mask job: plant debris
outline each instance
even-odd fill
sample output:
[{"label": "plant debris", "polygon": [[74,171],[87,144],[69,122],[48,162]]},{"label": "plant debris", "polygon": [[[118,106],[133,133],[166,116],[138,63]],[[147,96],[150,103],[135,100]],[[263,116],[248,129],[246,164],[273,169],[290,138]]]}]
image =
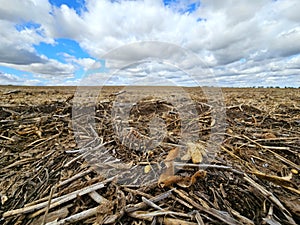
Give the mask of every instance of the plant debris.
[{"label": "plant debris", "polygon": [[[121,87],[105,87],[94,108],[81,105],[77,107],[74,101],[75,87],[23,87],[1,86],[0,91],[1,100],[0,114],[0,223],[5,225],[14,224],[22,225],[35,224],[57,225],[62,224],[164,224],[168,225],[179,224],[186,225],[201,224],[300,224],[300,91],[295,89],[223,89],[226,112],[226,130],[220,134],[224,137],[220,146],[215,146],[218,151],[208,152],[208,146],[217,143],[210,140],[211,132],[218,123],[213,117],[214,107],[209,104],[200,88],[185,88],[195,103],[194,119],[182,122],[179,108],[162,98],[155,97],[156,89],[147,88],[148,97],[143,98],[131,107],[126,121],[118,116],[119,110],[126,113],[126,96],[131,93]],[[184,144],[180,132],[187,129],[192,133],[197,133],[200,139]],[[94,110],[93,118],[95,126],[89,126],[91,119],[87,114],[90,109]],[[188,104],[184,95],[181,100],[183,109]],[[123,104],[116,105],[116,99]],[[77,110],[74,118],[74,106]],[[78,125],[75,131],[74,122]],[[168,88],[161,89],[168,92]],[[81,142],[76,142],[77,137]]]}]

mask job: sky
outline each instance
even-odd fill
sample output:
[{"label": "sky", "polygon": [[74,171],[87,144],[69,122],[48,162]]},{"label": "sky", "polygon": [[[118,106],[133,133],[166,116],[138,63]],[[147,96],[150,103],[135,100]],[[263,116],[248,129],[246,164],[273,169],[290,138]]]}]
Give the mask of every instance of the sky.
[{"label": "sky", "polygon": [[300,87],[300,0],[171,0],[50,0],[0,0],[0,85],[72,85],[95,84],[95,80],[104,85],[124,85],[154,81],[158,84],[166,84],[186,86],[205,85],[205,81],[212,80],[215,85],[227,87],[278,86]]}]

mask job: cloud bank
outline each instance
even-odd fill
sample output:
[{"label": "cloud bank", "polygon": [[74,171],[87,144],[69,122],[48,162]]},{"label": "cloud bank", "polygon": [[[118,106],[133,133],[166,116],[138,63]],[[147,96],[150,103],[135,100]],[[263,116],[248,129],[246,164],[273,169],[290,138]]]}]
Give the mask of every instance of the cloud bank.
[{"label": "cloud bank", "polygon": [[[27,80],[19,75],[7,75],[5,68],[10,68],[31,73],[34,80],[43,79],[44,84],[77,84],[79,79],[92,64],[108,52],[118,47],[139,41],[160,41],[177,45],[193,52],[207,65],[206,69],[213,72],[220,86],[300,86],[300,2],[296,0],[258,0],[248,1],[230,0],[176,1],[144,0],[130,1],[86,0],[80,8],[65,4],[59,5],[52,4],[46,0],[35,1],[31,0],[0,0],[0,64],[2,72],[0,76],[1,84],[9,83],[20,84],[11,77],[20,80]],[[74,40],[87,55],[83,56],[74,53],[56,52],[53,56],[49,52],[64,39]],[[189,85],[188,77],[173,69],[169,68],[160,71],[160,76],[164,76],[174,80],[180,85]],[[147,77],[149,69],[145,67],[123,71],[129,80],[138,79],[143,73]],[[129,60],[148,52],[127,52],[124,57]],[[40,52],[39,47],[43,43],[49,47],[45,50]],[[148,49],[159,54],[166,54],[160,49]],[[122,85],[123,79],[116,79],[115,84]],[[195,67],[192,62],[186,62]],[[176,60],[185,60],[180,57]]]}]

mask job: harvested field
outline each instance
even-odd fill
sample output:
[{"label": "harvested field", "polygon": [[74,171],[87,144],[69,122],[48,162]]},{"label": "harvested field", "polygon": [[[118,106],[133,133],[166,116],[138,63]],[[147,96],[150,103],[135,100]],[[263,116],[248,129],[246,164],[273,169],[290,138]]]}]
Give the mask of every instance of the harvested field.
[{"label": "harvested field", "polygon": [[[0,224],[45,224],[49,225],[68,224],[125,224],[136,225],[141,224],[191,225],[196,224],[300,224],[300,89],[270,89],[226,88],[222,89],[224,99],[217,99],[224,102],[223,112],[225,116],[222,125],[218,124],[219,114],[200,88],[182,88],[193,101],[193,108],[188,108],[188,98],[184,94],[177,107],[163,98],[155,97],[160,90],[148,88],[138,89],[138,94],[131,93],[122,87],[105,87],[91,108],[84,100],[89,96],[76,96],[76,87],[31,87],[1,86],[0,91]],[[127,97],[141,95],[142,92],[147,93],[126,113]],[[162,88],[162,95],[171,96],[171,88]],[[182,121],[180,112],[187,109],[187,116],[186,123]],[[185,141],[182,130],[189,141]],[[159,129],[164,122],[165,129]],[[124,122],[123,113],[128,120]],[[82,102],[78,101],[82,97]]]}]

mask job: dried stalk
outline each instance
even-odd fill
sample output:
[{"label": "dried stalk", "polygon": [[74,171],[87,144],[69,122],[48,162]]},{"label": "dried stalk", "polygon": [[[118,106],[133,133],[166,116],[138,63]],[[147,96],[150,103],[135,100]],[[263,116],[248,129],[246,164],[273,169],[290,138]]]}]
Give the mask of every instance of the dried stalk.
[{"label": "dried stalk", "polygon": [[248,176],[246,175],[244,178],[247,182],[258,190],[268,199],[275,204],[278,208],[282,210],[282,212],[285,216],[289,223],[293,225],[297,225],[291,216],[291,214],[281,203],[273,194],[260,185],[258,184]]},{"label": "dried stalk", "polygon": [[[113,177],[106,180],[92,185],[73,192],[60,197],[59,197],[52,199],[49,209],[56,207],[62,204],[72,200],[76,198],[77,196],[81,196],[102,188],[105,187],[105,184],[113,180],[115,178]],[[4,213],[3,212],[3,217],[7,217],[19,214],[23,214],[38,210],[39,209],[44,208],[45,209],[39,210],[39,214],[46,211],[46,208],[43,207],[47,207],[48,202],[44,202],[38,204],[14,210],[8,211]]]},{"label": "dried stalk", "polygon": [[47,225],[63,225],[73,223],[79,222],[80,221],[91,217],[95,215],[96,215],[99,210],[99,206],[84,211],[73,215],[61,220],[57,221],[53,221],[46,224]]}]

